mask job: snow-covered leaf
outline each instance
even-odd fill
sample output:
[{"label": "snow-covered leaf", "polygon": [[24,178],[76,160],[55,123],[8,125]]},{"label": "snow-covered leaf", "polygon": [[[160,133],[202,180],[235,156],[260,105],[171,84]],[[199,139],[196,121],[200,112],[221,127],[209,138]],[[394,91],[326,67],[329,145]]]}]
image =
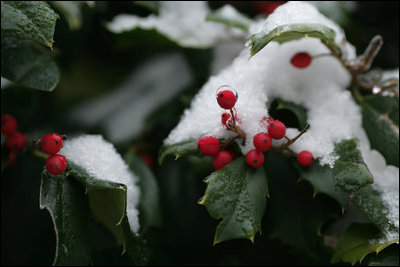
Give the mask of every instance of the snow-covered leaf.
[{"label": "snow-covered leaf", "polygon": [[282,43],[303,38],[308,38],[312,37],[321,39],[321,41],[325,43],[339,54],[341,53],[341,48],[335,42],[335,31],[323,25],[319,24],[291,24],[287,25],[282,25],[277,27],[270,32],[266,33],[262,32],[252,35],[249,39],[251,47],[251,56],[255,55],[269,43],[273,41],[277,42]]},{"label": "snow-covered leaf", "polygon": [[70,177],[63,174],[56,176],[49,174],[45,171],[42,174],[42,180],[40,190],[40,209],[48,209],[53,222],[56,239],[56,250],[53,264],[58,265],[88,265],[91,261],[91,257],[88,245],[88,241],[86,233],[86,216],[88,209],[84,196],[84,192],[78,183]]},{"label": "snow-covered leaf", "polygon": [[171,145],[165,145],[160,149],[158,161],[161,165],[163,161],[166,156],[170,155],[174,155],[176,160],[177,159],[182,156],[187,155],[194,154],[201,155],[198,151],[197,144],[197,140],[188,140],[190,141],[186,141]]},{"label": "snow-covered leaf", "polygon": [[206,20],[209,21],[219,22],[231,27],[234,27],[239,28],[247,32],[248,32],[250,26],[252,22],[252,20],[229,5],[226,5],[214,11],[213,11],[207,15]]},{"label": "snow-covered leaf", "polygon": [[51,48],[53,44],[53,38],[57,15],[45,1],[1,1],[1,32],[2,38],[9,37],[21,40],[29,40],[36,41]]},{"label": "snow-covered leaf", "polygon": [[6,78],[18,84],[32,88],[47,91],[52,91],[58,84],[60,77],[59,69],[48,53],[30,41],[18,41],[14,39],[1,37],[1,75]]},{"label": "snow-covered leaf", "polygon": [[242,238],[246,238],[254,241],[255,234],[261,229],[261,220],[264,214],[268,192],[267,178],[263,167],[255,169],[249,167],[245,162],[244,157],[240,157],[229,164],[220,170],[216,171],[206,178],[207,188],[203,197],[198,203],[204,205],[213,218],[222,220],[217,227],[214,239],[214,245],[227,240]]},{"label": "snow-covered leaf", "polygon": [[353,223],[342,235],[340,241],[336,250],[335,251],[331,260],[331,263],[336,263],[340,261],[351,263],[353,265],[358,262],[361,263],[368,254],[373,252],[378,253],[393,243],[393,241],[381,241],[381,234],[378,228],[371,224],[365,224]]},{"label": "snow-covered leaf", "polygon": [[147,165],[137,156],[130,150],[125,156],[125,160],[132,171],[138,176],[139,180],[139,185],[141,189],[141,195],[139,203],[141,232],[143,233],[146,232],[147,228],[151,226],[161,226],[161,210],[159,200],[159,190],[158,185],[156,179],[154,175]]},{"label": "snow-covered leaf", "polygon": [[385,157],[387,164],[393,165],[399,167],[399,139],[398,116],[398,105],[399,103],[398,98],[374,96],[369,96],[363,101],[361,103],[363,119],[363,125],[371,144],[372,148],[377,150]]},{"label": "snow-covered leaf", "polygon": [[350,198],[357,194],[359,190],[373,182],[373,178],[367,167],[363,161],[360,152],[357,147],[357,142],[354,140],[345,140],[335,145],[335,153],[339,158],[336,160],[333,168],[326,166],[320,166],[317,162],[311,166],[306,168],[296,165],[301,175],[301,178],[311,183],[314,189],[314,194],[322,193],[327,195],[338,201],[342,208],[343,209],[348,206]]}]

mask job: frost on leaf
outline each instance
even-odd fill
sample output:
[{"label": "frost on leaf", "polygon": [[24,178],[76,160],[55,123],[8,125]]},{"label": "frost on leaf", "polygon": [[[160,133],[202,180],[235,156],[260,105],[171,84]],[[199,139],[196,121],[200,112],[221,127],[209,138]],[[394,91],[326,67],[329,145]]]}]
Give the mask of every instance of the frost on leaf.
[{"label": "frost on leaf", "polygon": [[133,173],[129,171],[128,167],[116,150],[114,146],[103,139],[102,135],[84,135],[66,140],[60,154],[64,155],[70,163],[71,162],[86,171],[89,176],[95,179],[108,181],[125,185],[127,189],[127,198],[126,211],[131,230],[135,233],[137,233],[139,229],[138,210],[137,208],[140,195],[140,190],[136,183],[138,179]]}]

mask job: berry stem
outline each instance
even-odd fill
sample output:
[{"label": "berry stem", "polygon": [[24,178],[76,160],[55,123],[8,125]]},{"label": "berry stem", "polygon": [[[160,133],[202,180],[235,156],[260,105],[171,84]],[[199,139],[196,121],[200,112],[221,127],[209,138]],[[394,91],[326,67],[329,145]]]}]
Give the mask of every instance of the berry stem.
[{"label": "berry stem", "polygon": [[46,160],[49,156],[49,155],[37,149],[34,149],[32,152],[33,155],[39,158],[44,159]]},{"label": "berry stem", "polygon": [[240,138],[240,135],[235,135],[237,136],[232,137],[229,139],[223,142],[221,149],[222,150],[223,150],[232,143],[235,139]]},{"label": "berry stem", "polygon": [[292,144],[307,131],[310,126],[308,123],[305,128],[295,137],[293,139],[285,138],[288,139],[288,142],[287,142],[281,146],[277,148],[273,149],[273,150],[277,152],[281,152],[285,149],[289,149],[287,148]]}]

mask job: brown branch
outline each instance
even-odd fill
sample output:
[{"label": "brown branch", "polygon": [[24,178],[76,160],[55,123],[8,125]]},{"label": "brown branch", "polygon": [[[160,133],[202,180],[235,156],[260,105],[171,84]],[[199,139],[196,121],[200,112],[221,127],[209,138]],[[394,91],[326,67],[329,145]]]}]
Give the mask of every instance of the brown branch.
[{"label": "brown branch", "polygon": [[293,139],[289,139],[289,141],[279,147],[275,148],[273,148],[273,151],[277,152],[281,152],[285,149],[289,149],[287,148],[292,144],[308,130],[310,126],[308,123],[305,128],[294,138]]}]

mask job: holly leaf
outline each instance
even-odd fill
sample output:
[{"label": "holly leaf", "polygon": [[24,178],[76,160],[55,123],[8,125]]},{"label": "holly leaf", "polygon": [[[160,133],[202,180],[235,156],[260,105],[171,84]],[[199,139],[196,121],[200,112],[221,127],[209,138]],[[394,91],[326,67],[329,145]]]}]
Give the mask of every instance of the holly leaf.
[{"label": "holly leaf", "polygon": [[134,5],[135,4],[139,6],[142,6],[146,8],[152,12],[156,14],[160,13],[159,12],[160,6],[160,2],[158,1],[134,1]]},{"label": "holly leaf", "polygon": [[[307,125],[307,112],[306,108],[303,107],[294,103],[277,98],[271,103],[270,113],[273,118],[278,119],[283,112],[287,112],[288,111],[294,114],[296,118],[297,121],[296,126],[300,129],[304,129]],[[291,124],[291,121],[289,121],[288,116],[285,116],[286,120],[285,123],[289,128]]]},{"label": "holly leaf", "polygon": [[1,75],[6,78],[11,80],[16,83],[30,88],[48,91],[53,91],[59,82],[60,76],[59,70],[56,64],[48,53],[35,45],[29,41],[18,41],[8,38],[1,38]]},{"label": "holly leaf", "polygon": [[292,163],[291,159],[275,153],[267,153],[265,160],[265,167],[269,180],[270,196],[266,211],[266,222],[268,231],[271,230],[270,237],[277,238],[287,245],[294,249],[299,257],[307,259],[307,262],[311,262],[315,263],[319,262],[323,265],[323,256],[319,252],[322,246],[321,229],[324,223],[333,217],[337,217],[340,211],[336,202],[329,198],[323,195],[319,195],[313,199],[311,186],[307,183],[299,183],[298,178],[298,172]]},{"label": "holly leaf", "polygon": [[53,265],[89,265],[91,259],[86,232],[86,222],[87,206],[83,190],[77,182],[64,174],[56,176],[49,174],[45,170],[42,174],[40,190],[40,208],[48,210],[53,222],[56,239],[56,250]]},{"label": "holly leaf", "polygon": [[399,168],[399,139],[398,116],[398,107],[399,103],[398,98],[370,95],[372,96],[365,97],[361,104],[363,119],[363,126],[371,144],[371,148],[375,149],[381,153],[385,158],[388,165],[393,165]]},{"label": "holly leaf", "polygon": [[122,244],[123,238],[122,230],[120,225],[126,212],[126,193],[127,189],[125,185],[123,184],[97,179],[89,175],[85,170],[69,161],[68,163],[69,167],[69,174],[82,183],[85,189],[85,193],[88,197],[89,205],[95,219],[103,224],[114,236],[118,245]]},{"label": "holly leaf", "polygon": [[141,191],[140,199],[139,203],[141,232],[145,233],[148,227],[152,226],[161,227],[161,210],[159,196],[159,190],[158,185],[156,179],[151,171],[145,163],[130,150],[125,156],[125,160],[132,172],[136,174],[139,179],[139,184]]},{"label": "holly leaf", "polygon": [[45,1],[1,1],[1,32],[2,38],[12,38],[20,40],[29,40],[36,41],[48,47],[52,48],[53,38],[57,16],[57,15]]},{"label": "holly leaf", "polygon": [[351,263],[353,265],[358,262],[361,263],[365,257],[369,254],[373,252],[378,253],[393,243],[384,239],[382,241],[382,234],[376,226],[369,224],[364,224],[354,223],[343,233],[341,237],[337,248],[334,253],[332,257],[331,263],[336,263],[340,261]]},{"label": "holly leaf", "polygon": [[391,245],[390,247],[386,248],[381,252],[377,255],[373,254],[370,254],[364,259],[363,264],[365,264],[369,266],[399,266],[399,245]]},{"label": "holly leaf", "polygon": [[207,15],[206,20],[207,21],[219,22],[231,27],[239,28],[247,32],[249,31],[249,28],[252,22],[252,20],[243,14],[237,11],[236,9],[229,5],[224,5],[224,6],[216,10],[211,12]]},{"label": "holly leaf", "polygon": [[349,140],[344,140],[336,144],[334,152],[339,158],[336,160],[333,168],[326,166],[320,166],[317,161],[312,165],[308,167],[301,167],[298,163],[295,164],[301,175],[300,179],[308,181],[313,187],[314,191],[314,195],[321,193],[326,195],[336,200],[341,206],[343,210],[348,206],[350,198],[354,197],[364,187],[373,182],[373,178],[367,167],[363,161],[360,151],[358,149],[356,140],[351,139]]},{"label": "holly leaf", "polygon": [[249,43],[251,47],[251,56],[253,56],[257,53],[269,43],[275,41],[282,43],[303,38],[307,38],[312,37],[320,39],[324,43],[339,54],[341,54],[341,50],[339,45],[335,43],[334,39],[336,35],[335,31],[323,25],[319,24],[289,24],[285,25],[282,25],[275,28],[271,31],[267,33],[262,31],[249,37]]},{"label": "holly leaf", "polygon": [[188,140],[190,141],[186,141],[171,145],[164,145],[160,150],[158,160],[159,164],[163,164],[161,163],[163,162],[165,157],[169,155],[175,155],[175,160],[182,156],[186,155],[195,154],[200,155],[197,148],[197,141],[195,140]]},{"label": "holly leaf", "polygon": [[205,179],[207,186],[205,193],[199,203],[205,206],[210,214],[215,219],[223,219],[217,227],[214,239],[214,245],[227,240],[242,238],[246,238],[254,242],[255,235],[261,228],[261,222],[264,212],[266,204],[266,198],[268,195],[268,186],[264,168],[262,167],[255,169],[249,167],[245,162],[244,157],[240,157],[221,169],[213,173]]}]

